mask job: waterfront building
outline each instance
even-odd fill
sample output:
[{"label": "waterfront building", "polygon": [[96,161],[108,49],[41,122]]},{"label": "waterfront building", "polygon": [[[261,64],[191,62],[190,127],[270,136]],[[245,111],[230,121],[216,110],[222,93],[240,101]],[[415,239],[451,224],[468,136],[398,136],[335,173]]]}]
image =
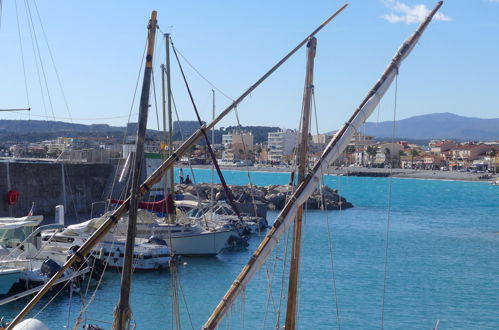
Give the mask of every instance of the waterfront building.
[{"label": "waterfront building", "polygon": [[227,160],[253,160],[254,138],[252,132],[235,132],[235,131],[228,134],[224,134],[222,137],[222,144],[224,147],[222,154],[222,159]]},{"label": "waterfront building", "polygon": [[431,140],[429,144],[429,151],[434,154],[436,155],[440,155],[444,152],[448,151],[457,146],[457,143],[451,140]]},{"label": "waterfront building", "polygon": [[293,154],[294,149],[297,144],[297,138],[298,134],[296,130],[286,129],[288,130],[282,130],[278,132],[268,132],[268,147],[269,155],[268,159],[270,162],[274,162],[278,163],[284,160],[284,156]]}]

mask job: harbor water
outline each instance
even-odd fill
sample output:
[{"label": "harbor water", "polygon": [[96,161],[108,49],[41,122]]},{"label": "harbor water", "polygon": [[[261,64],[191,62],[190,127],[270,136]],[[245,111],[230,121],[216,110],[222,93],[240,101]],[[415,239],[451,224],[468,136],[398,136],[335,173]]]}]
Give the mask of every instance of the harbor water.
[{"label": "harbor water", "polygon": [[[338,190],[355,207],[341,211],[309,211],[305,213],[300,286],[298,325],[300,329],[337,329],[339,320],[342,329],[379,329],[383,321],[385,329],[433,329],[438,319],[441,329],[499,329],[499,187],[480,182],[325,176],[325,183]],[[253,236],[247,249],[225,251],[216,257],[202,258],[183,258],[178,265],[179,303],[182,328],[200,329],[264,236]],[[285,319],[285,300],[280,291],[287,290],[287,275],[283,276],[284,264],[290,265],[286,252],[290,238],[285,235],[270,258],[245,291],[220,327],[274,329],[277,323],[282,327]],[[52,329],[72,328],[84,301],[91,303],[81,319],[108,329],[119,294],[120,272],[107,272],[94,297],[95,285],[69,296],[68,292],[44,298],[30,316],[39,318]],[[139,329],[171,329],[174,324],[171,300],[172,277],[169,269],[160,272],[134,273],[132,295],[133,319]],[[285,184],[289,183],[289,173],[251,172],[251,182],[256,185]],[[248,173],[244,171],[223,171],[229,184],[248,184]],[[27,302],[22,300],[0,307],[0,315],[10,320]],[[194,170],[194,179],[198,182],[210,182],[211,170]],[[270,211],[268,217],[271,224],[278,212]],[[184,168],[184,175],[192,173]]]}]

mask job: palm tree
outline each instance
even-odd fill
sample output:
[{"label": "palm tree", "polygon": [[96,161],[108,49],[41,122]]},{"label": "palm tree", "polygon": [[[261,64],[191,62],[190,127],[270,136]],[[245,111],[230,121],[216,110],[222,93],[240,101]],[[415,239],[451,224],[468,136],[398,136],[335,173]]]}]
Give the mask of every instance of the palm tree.
[{"label": "palm tree", "polygon": [[390,164],[390,166],[392,165],[391,162],[392,164],[391,157],[391,152],[389,148],[385,148],[384,152],[385,156],[385,166],[388,160]]},{"label": "palm tree", "polygon": [[402,167],[401,162],[401,157],[405,155],[404,151],[403,150],[399,150],[398,154],[399,158],[399,165],[400,169]]},{"label": "palm tree", "polygon": [[413,161],[414,157],[419,155],[419,151],[416,149],[412,149],[411,152],[411,167],[413,167],[414,169],[414,165]]},{"label": "palm tree", "polygon": [[372,162],[372,159],[376,156],[377,152],[377,147],[373,146],[368,146],[366,150],[366,152],[368,155],[371,162]]},{"label": "palm tree", "polygon": [[488,154],[491,160],[491,166],[495,174],[496,171],[497,173],[495,166],[495,157],[497,156],[497,152],[495,148],[492,149],[492,150],[488,152]]}]

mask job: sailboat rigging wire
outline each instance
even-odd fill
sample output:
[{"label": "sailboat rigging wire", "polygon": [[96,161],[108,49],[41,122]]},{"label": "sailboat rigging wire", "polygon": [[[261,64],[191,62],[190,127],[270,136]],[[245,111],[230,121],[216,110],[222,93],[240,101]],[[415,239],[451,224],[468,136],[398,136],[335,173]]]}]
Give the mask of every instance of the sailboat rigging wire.
[{"label": "sailboat rigging wire", "polygon": [[28,0],[25,0],[26,9],[28,20],[28,25],[31,26],[36,48],[37,53],[40,64],[42,75],[44,82],[46,92],[49,103],[53,118],[55,119],[54,107],[53,104],[52,99],[48,85],[47,76],[45,72],[45,66],[44,66],[42,57],[35,28],[35,26],[32,15]]},{"label": "sailboat rigging wire", "polygon": [[[384,317],[385,303],[387,284],[388,269],[389,247],[389,235],[391,220],[392,193],[393,179],[393,156],[393,152],[390,152],[390,171],[390,175],[388,187],[387,216],[385,239],[384,264],[383,287],[382,299],[381,308],[381,329],[384,329]],[[392,122],[392,148],[394,144],[395,134],[395,124],[397,108],[398,82],[398,69],[397,71],[394,87],[395,88],[394,95],[393,124]]]},{"label": "sailboat rigging wire", "polygon": [[280,319],[281,313],[284,297],[284,292],[286,281],[285,282],[285,277],[287,266],[287,260],[290,237],[291,230],[287,230],[286,241],[283,262],[283,266],[281,274],[281,283],[279,299],[279,304],[276,322],[275,326],[275,330],[280,328]]},{"label": "sailboat rigging wire", "polygon": [[[234,197],[231,190],[227,185],[224,177],[217,160],[208,137],[205,130],[201,130],[202,134],[206,142],[206,146],[212,159],[213,164],[217,172],[223,188],[230,205],[240,221],[242,221],[242,217],[234,200]],[[200,127],[202,127],[203,123],[200,116],[196,105],[191,91],[189,86],[182,66],[175,47],[172,40],[170,38],[171,45],[178,64],[180,69],[181,74],[187,90],[190,99],[198,120]]]},{"label": "sailboat rigging wire", "polygon": [[24,9],[26,16],[27,23],[31,44],[31,49],[33,53],[33,57],[37,74],[38,81],[38,85],[40,89],[40,93],[42,100],[43,107],[46,118],[49,118],[47,111],[47,107],[45,98],[45,94],[43,89],[41,76],[40,71],[40,67],[38,63],[38,59],[33,35],[34,31],[32,31],[32,27],[29,23],[29,18],[27,5],[25,0],[24,2]]},{"label": "sailboat rigging wire", "polygon": [[393,81],[401,63],[410,53],[435,14],[444,2],[439,1],[435,7],[412,35],[406,39],[396,53],[378,81],[374,85],[350,118],[336,134],[326,147],[320,159],[316,164],[311,172],[297,188],[292,197],[287,203],[275,221],[273,226],[249,261],[244,267],[208,320],[202,328],[207,329],[214,329],[230,307],[242,288],[246,286],[253,276],[261,267],[272,251],[282,233],[287,231],[298,211],[298,207],[304,203],[315,190],[317,185],[320,181],[320,176],[325,170],[329,164],[340,156],[358,127],[364,123],[364,117],[360,112],[364,112],[367,116],[371,114]]},{"label": "sailboat rigging wire", "polygon": [[[325,205],[324,188],[325,185],[324,180],[324,173],[321,173],[321,181],[319,185],[321,208],[325,215],[327,231],[328,245],[330,260],[332,276],[333,292],[336,311],[337,325],[339,330],[341,329],[339,305],[337,293],[336,282],[336,275],[334,266],[333,247],[333,238],[331,228],[330,230],[329,215],[327,205]],[[312,100],[314,112],[315,121],[316,129],[317,134],[319,135],[317,108],[315,94],[315,88],[312,88]],[[340,208],[341,206],[341,198],[338,193]]]},{"label": "sailboat rigging wire", "polygon": [[[237,105],[234,110],[234,111],[239,129],[239,131],[243,147],[243,152],[245,156],[246,171],[250,188],[250,193],[252,201],[254,216],[258,216],[258,214],[254,196],[254,187],[251,178],[248,159],[250,155],[249,154],[244,138],[241,128],[241,126],[238,112]],[[260,220],[258,220],[258,233],[260,236],[261,232]],[[253,153],[253,159],[255,154],[254,151],[254,147],[252,151]],[[243,195],[242,193],[241,198]]]},{"label": "sailboat rigging wire", "polygon": [[[180,56],[198,75],[214,89],[229,100],[233,102],[235,101],[234,99],[229,96],[220,89],[209,80],[202,74],[201,74],[199,70],[194,67],[190,61],[177,49],[177,51]],[[173,42],[172,45],[173,47]]]},{"label": "sailboat rigging wire", "polygon": [[28,91],[27,80],[25,64],[24,53],[22,44],[22,40],[20,26],[18,8],[17,4],[17,0],[14,1],[16,17],[17,27],[21,57],[21,61],[23,70],[24,84],[28,108],[30,108],[29,92]]},{"label": "sailboat rigging wire", "polygon": [[54,59],[45,31],[43,25],[38,9],[36,2],[37,1],[33,1],[35,9],[35,11],[37,15],[44,39],[47,47],[48,52],[50,56],[54,70],[61,93],[71,122],[73,122],[71,111],[68,103],[60,77]]},{"label": "sailboat rigging wire", "polygon": [[[336,274],[334,265],[333,244],[333,233],[330,227],[329,217],[328,212],[327,205],[324,205],[325,201],[324,194],[324,175],[321,176],[320,190],[320,194],[322,205],[323,213],[325,214],[327,231],[328,245],[329,254],[331,267],[332,279],[334,299],[336,311],[337,324],[338,330],[341,330],[340,314],[336,282]],[[338,201],[341,203],[341,200]]]}]

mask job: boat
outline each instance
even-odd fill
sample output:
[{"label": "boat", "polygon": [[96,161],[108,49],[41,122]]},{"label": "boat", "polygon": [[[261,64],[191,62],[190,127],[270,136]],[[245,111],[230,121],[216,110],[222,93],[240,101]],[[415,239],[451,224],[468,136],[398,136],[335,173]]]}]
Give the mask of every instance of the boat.
[{"label": "boat", "polygon": [[[16,284],[20,282],[20,278],[27,268],[25,264],[19,263],[15,260],[10,260],[6,261],[4,260],[0,260],[0,298],[8,296]],[[0,249],[0,253],[2,253],[1,248]]]},{"label": "boat", "polygon": [[[37,227],[43,220],[43,216],[27,216],[19,218],[9,217],[0,218],[0,306],[22,297],[27,292],[34,293],[32,289],[44,284],[61,266],[66,260],[71,252],[67,249],[48,252],[41,248],[40,233],[45,229],[56,228],[61,225],[49,225]],[[88,272],[98,276],[102,270],[102,264],[92,263],[83,263],[69,270],[64,274],[62,283],[73,278],[85,279]]]},{"label": "boat", "polygon": [[[279,239],[299,217],[301,207],[317,188],[330,163],[340,156],[354,134],[372,113],[397,75],[401,63],[409,54],[442,4],[441,0],[412,35],[404,42],[379,79],[344,126],[339,130],[327,145],[318,161],[296,188],[265,238],[242,270],[203,327],[205,329],[214,329],[231,309],[238,296],[243,293],[252,277],[256,274],[279,241]],[[21,321],[65,271],[75,262],[91,252],[95,245],[102,240],[126,212],[130,210],[130,219],[128,223],[126,260],[121,285],[120,300],[115,310],[114,329],[124,329],[129,327],[131,310],[129,303],[131,280],[133,245],[136,215],[138,201],[137,197],[145,195],[175,163],[181,157],[187,152],[195,141],[200,138],[234,108],[281,65],[299,49],[310,42],[317,33],[347,6],[344,5],[308,36],[296,47],[239,97],[214,120],[209,124],[201,127],[188,138],[141,186],[133,185],[131,194],[102,224],[75,253],[11,322],[6,329],[11,329]],[[156,26],[156,12],[152,12],[149,28],[147,60],[144,76],[144,85],[150,82],[153,48]],[[148,107],[147,100],[148,94],[142,95],[139,118]],[[286,329],[295,329],[295,323],[286,321]],[[141,159],[139,152],[140,148],[137,144],[137,158]],[[299,266],[299,258],[295,265]]]},{"label": "boat", "polygon": [[247,235],[260,233],[268,228],[268,222],[262,217],[240,214],[240,216],[236,215],[231,207],[224,201],[219,201],[215,203],[209,203],[195,207],[187,212],[187,217],[192,221],[200,225],[205,225],[211,228],[234,228],[243,235]]},{"label": "boat", "polygon": [[[216,255],[224,249],[243,244],[244,239],[235,227],[231,226],[215,226],[204,223],[194,221],[186,216],[178,215],[175,222],[171,223],[167,217],[160,217],[151,212],[147,209],[146,204],[143,204],[146,209],[142,209],[138,211],[138,218],[136,232],[136,237],[144,239],[154,237],[165,240],[172,253],[176,255],[193,256]],[[114,233],[115,237],[124,237],[127,231],[128,217],[126,214],[117,223]],[[100,218],[103,222],[109,213]],[[124,201],[114,201],[119,204]]]},{"label": "boat", "polygon": [[[63,229],[54,229],[41,232],[41,240],[44,246],[40,254],[43,256],[52,256],[63,253],[63,251],[73,250],[78,247],[84,244],[85,242],[104,219],[103,217],[98,217],[79,224],[71,225]],[[135,238],[133,264],[135,269],[140,270],[154,270],[167,268],[170,261],[170,251],[167,245],[166,241],[158,239]],[[115,268],[122,268],[124,263],[125,237],[121,235],[109,234],[92,250],[91,255],[105,263],[110,267]],[[66,262],[63,259],[62,263]]]}]

